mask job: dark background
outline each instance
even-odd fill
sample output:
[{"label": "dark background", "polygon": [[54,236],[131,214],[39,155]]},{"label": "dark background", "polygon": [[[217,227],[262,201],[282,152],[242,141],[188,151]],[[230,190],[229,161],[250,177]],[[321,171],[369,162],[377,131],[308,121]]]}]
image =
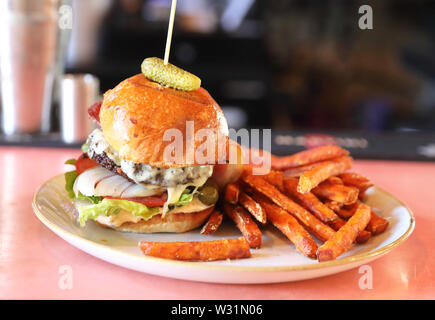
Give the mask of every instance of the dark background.
[{"label": "dark background", "polygon": [[[271,1],[237,0],[179,0],[178,4],[171,51],[170,62],[195,74],[202,79],[202,86],[208,90],[226,113],[231,128],[272,128],[274,133],[273,151],[279,155],[300,149],[310,144],[322,144],[330,140],[349,148],[356,157],[395,159],[435,160],[435,0],[395,0],[369,1],[347,0],[277,0]],[[156,56],[163,58],[171,0],[91,0],[94,7],[75,6],[75,15],[79,15],[74,24],[93,25],[76,31],[71,41],[84,42],[88,33],[96,34],[91,49],[85,54],[71,44],[65,71],[72,73],[85,72],[93,73],[100,78],[102,92],[113,87],[125,78],[140,72],[140,64],[145,57]],[[362,30],[358,27],[359,7],[366,4],[373,8],[373,30]],[[104,10],[95,6],[97,2],[104,3]]]}]

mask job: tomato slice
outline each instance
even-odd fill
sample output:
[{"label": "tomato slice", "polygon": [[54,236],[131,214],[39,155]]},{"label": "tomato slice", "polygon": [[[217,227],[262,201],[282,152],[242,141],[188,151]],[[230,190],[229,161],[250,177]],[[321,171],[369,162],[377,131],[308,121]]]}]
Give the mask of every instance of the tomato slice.
[{"label": "tomato slice", "polygon": [[158,196],[138,197],[120,198],[118,197],[104,196],[104,198],[126,200],[140,203],[145,205],[148,207],[158,207],[163,206],[166,201],[167,201],[168,197],[167,193],[165,192]]},{"label": "tomato slice", "polygon": [[84,154],[82,154],[76,161],[76,165],[75,163],[77,174],[79,175],[86,170],[99,165],[95,160],[89,158],[84,156]]}]

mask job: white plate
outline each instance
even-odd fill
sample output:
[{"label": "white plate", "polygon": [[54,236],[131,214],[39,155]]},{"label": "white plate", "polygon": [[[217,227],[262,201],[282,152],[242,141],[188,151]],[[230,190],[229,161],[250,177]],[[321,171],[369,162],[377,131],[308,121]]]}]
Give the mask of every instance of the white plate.
[{"label": "white plate", "polygon": [[267,283],[293,281],[330,275],[357,267],[379,258],[407,239],[413,231],[415,224],[413,214],[403,203],[383,190],[374,187],[369,189],[365,201],[380,215],[389,220],[390,224],[387,230],[382,234],[371,238],[366,244],[353,246],[351,250],[341,256],[337,260],[320,263],[302,256],[289,241],[272,226],[266,227],[263,231],[263,245],[261,249],[251,250],[252,258],[228,261],[202,262],[190,262],[176,261],[144,256],[138,246],[139,240],[160,241],[196,241],[213,240],[225,237],[240,237],[238,230],[229,223],[223,224],[215,235],[203,236],[196,230],[182,234],[142,234],[124,233],[97,226],[92,220],[82,229],[74,219],[75,209],[64,188],[64,177],[60,175],[43,184],[35,193],[33,201],[33,208],[37,216],[45,225],[62,238],[74,246],[98,258],[117,265],[142,272],[179,279],[221,283]]}]

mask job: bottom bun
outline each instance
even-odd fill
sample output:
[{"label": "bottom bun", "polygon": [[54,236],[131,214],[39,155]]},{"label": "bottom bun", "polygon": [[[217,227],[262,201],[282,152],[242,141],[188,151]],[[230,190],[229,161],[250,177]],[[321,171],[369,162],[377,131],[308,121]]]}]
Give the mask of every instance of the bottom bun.
[{"label": "bottom bun", "polygon": [[102,223],[102,221],[97,221],[97,224],[120,231],[124,232],[147,233],[156,233],[160,232],[175,233],[182,233],[196,228],[203,224],[212,212],[214,208],[214,205],[204,210],[198,212],[186,213],[181,213],[167,214],[163,220],[161,214],[159,214],[154,216],[148,220],[141,220],[137,222],[126,222],[118,226]]}]

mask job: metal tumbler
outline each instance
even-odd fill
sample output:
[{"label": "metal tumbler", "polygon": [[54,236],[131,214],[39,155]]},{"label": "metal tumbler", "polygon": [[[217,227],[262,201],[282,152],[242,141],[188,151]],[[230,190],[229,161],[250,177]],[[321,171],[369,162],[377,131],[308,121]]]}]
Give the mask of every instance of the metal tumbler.
[{"label": "metal tumbler", "polygon": [[0,0],[0,61],[1,83],[2,115],[2,129],[7,135],[23,133],[32,133],[40,131],[43,115],[50,109],[53,83],[55,74],[55,65],[58,27],[58,12],[59,0]]},{"label": "metal tumbler", "polygon": [[99,100],[99,79],[90,74],[66,74],[61,81],[60,114],[60,124],[62,140],[67,143],[76,143],[84,141],[95,125],[88,115],[87,108]]}]

